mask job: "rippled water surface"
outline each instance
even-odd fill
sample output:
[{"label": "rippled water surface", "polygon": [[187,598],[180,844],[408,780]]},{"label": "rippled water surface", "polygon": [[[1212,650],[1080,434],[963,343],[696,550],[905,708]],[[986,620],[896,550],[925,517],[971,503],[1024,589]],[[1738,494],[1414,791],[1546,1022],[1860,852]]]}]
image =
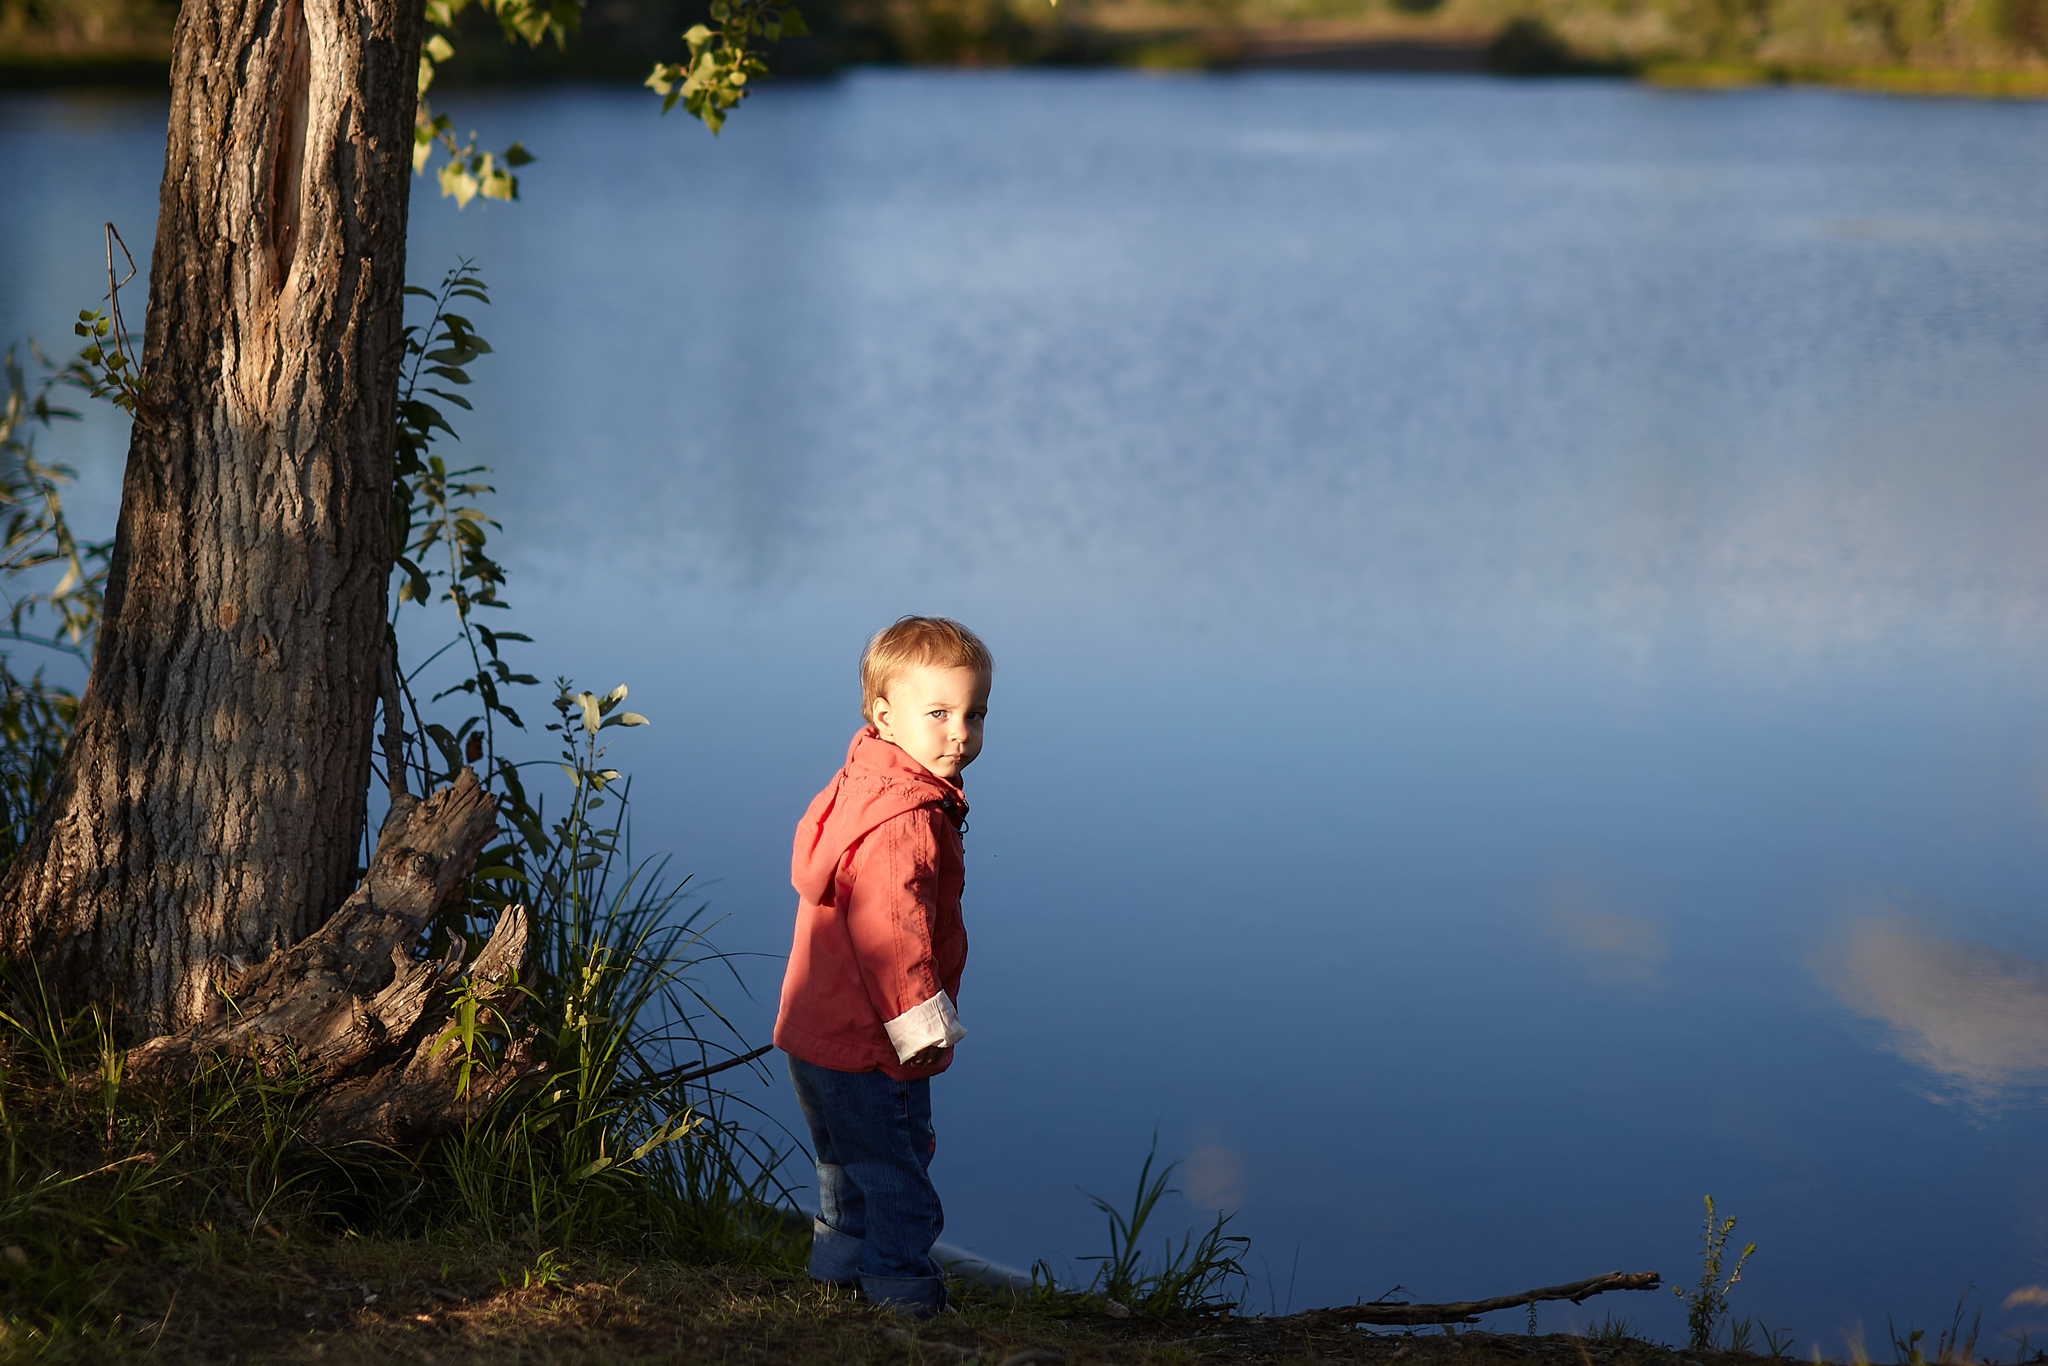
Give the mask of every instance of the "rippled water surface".
[{"label": "rippled water surface", "polygon": [[[2048,1328],[2047,1127],[2048,542],[2048,106],[1445,79],[882,74],[762,92],[716,142],[635,92],[570,90],[450,99],[459,121],[538,150],[518,206],[414,205],[413,276],[472,255],[496,287],[464,451],[498,468],[507,555],[534,672],[627,682],[654,723],[613,750],[636,775],[636,845],[693,872],[735,949],[786,948],[788,831],[857,724],[854,662],[864,634],[904,611],[954,613],[983,631],[1000,660],[986,754],[970,775],[968,1041],[936,1092],[950,1236],[1014,1264],[1102,1250],[1100,1225],[1077,1190],[1124,1191],[1151,1139],[1184,1159],[1176,1228],[1228,1209],[1254,1241],[1254,1303],[1305,1306],[1402,1286],[1428,1300],[1497,1293],[1623,1267],[1692,1280],[1700,1195],[1710,1192],[1758,1245],[1735,1306],[1828,1351],[1892,1318],[1930,1325],[1972,1284],[1995,1331]],[[0,103],[0,334],[59,334],[96,293],[98,222],[150,239],[162,105],[14,96]],[[98,420],[61,447],[82,469],[81,515],[110,518],[121,437]],[[1543,1311],[1552,1329],[1616,1311],[1675,1338],[1683,1306],[1662,1294]],[[765,1034],[780,965],[759,957],[735,1017]]]}]

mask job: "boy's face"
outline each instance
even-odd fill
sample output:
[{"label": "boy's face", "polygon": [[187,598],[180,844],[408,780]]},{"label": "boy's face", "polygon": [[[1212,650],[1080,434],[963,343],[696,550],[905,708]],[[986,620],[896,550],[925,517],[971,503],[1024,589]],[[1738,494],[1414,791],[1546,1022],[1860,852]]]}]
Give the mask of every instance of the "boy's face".
[{"label": "boy's face", "polygon": [[984,721],[990,689],[989,680],[972,667],[921,666],[902,675],[874,705],[873,722],[880,737],[897,745],[935,776],[954,781],[982,750]]}]

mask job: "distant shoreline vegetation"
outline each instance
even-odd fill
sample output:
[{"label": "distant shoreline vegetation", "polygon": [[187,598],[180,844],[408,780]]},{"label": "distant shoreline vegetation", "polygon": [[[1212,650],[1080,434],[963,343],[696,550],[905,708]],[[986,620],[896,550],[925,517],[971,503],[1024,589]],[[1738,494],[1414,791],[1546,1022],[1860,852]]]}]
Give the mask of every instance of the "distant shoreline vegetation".
[{"label": "distant shoreline vegetation", "polygon": [[[1441,0],[1059,0],[803,0],[814,36],[785,43],[770,58],[778,75],[817,77],[856,63],[954,66],[1105,65],[1161,70],[1293,69],[1493,72],[1509,76],[1612,75],[1695,89],[1796,82],[1929,95],[2048,98],[2048,0]],[[175,0],[0,0],[0,88],[94,85],[159,87],[167,75]],[[590,0],[580,34],[562,50],[505,46],[479,8],[462,15],[476,31],[441,72],[442,84],[514,84],[564,79],[641,81],[651,53],[664,51],[708,10],[708,0]]]}]

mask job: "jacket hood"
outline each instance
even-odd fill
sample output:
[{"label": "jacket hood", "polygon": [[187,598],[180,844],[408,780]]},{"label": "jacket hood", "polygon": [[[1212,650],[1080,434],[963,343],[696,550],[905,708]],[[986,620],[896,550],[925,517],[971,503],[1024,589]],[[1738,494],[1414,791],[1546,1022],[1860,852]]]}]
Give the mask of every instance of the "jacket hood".
[{"label": "jacket hood", "polygon": [[796,829],[792,858],[792,883],[801,897],[816,905],[832,905],[836,870],[846,851],[879,825],[904,813],[926,807],[945,809],[956,823],[966,817],[967,803],[960,787],[933,774],[893,743],[882,739],[871,724],[858,731],[850,742],[846,762],[829,786],[814,799]]}]

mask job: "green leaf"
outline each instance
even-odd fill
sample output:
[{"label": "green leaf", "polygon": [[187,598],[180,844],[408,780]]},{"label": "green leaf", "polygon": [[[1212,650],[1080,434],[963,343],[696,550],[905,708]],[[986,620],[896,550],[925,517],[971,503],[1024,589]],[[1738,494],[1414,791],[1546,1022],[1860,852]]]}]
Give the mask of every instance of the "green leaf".
[{"label": "green leaf", "polygon": [[456,199],[459,211],[479,193],[481,186],[478,179],[457,162],[451,161],[443,166],[438,174],[439,183],[444,197],[452,197]]},{"label": "green leaf", "polygon": [[408,399],[400,403],[400,416],[419,431],[424,432],[437,428],[453,436],[457,435],[436,408],[420,400]]}]

